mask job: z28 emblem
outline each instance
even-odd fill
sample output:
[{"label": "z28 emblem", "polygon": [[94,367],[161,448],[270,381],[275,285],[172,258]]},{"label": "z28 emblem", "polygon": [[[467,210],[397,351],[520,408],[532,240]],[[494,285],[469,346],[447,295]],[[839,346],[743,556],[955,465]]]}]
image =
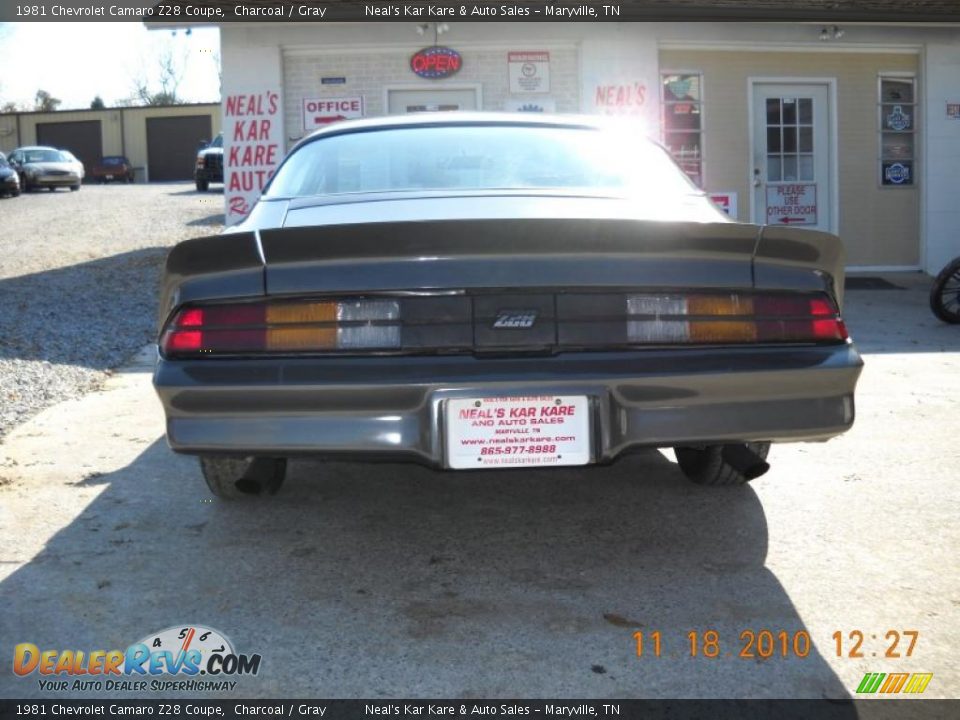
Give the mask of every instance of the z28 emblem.
[{"label": "z28 emblem", "polygon": [[523,329],[532,327],[536,320],[537,314],[536,310],[506,311],[499,312],[492,326],[494,328],[516,328]]}]

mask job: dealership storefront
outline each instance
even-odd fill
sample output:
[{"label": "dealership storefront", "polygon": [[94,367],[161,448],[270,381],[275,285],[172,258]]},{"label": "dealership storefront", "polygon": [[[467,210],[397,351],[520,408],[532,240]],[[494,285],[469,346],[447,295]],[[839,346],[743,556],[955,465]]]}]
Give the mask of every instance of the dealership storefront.
[{"label": "dealership storefront", "polygon": [[638,128],[666,144],[689,175],[740,221],[768,222],[833,231],[844,237],[850,268],[936,270],[960,250],[960,208],[955,199],[960,183],[960,26],[827,25],[807,23],[393,23],[293,24],[227,23],[221,25],[224,126],[228,173],[225,192],[228,223],[241,220],[273,165],[294,142],[314,129],[340,119],[426,111],[469,110],[627,115]]}]

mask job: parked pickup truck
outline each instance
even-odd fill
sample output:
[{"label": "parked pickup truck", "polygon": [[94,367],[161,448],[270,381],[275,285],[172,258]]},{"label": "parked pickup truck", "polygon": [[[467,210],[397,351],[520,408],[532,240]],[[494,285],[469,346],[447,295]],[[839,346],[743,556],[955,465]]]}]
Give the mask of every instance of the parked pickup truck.
[{"label": "parked pickup truck", "polygon": [[197,152],[195,167],[195,177],[196,189],[201,192],[207,192],[210,182],[223,183],[223,138],[221,133],[211,142]]}]

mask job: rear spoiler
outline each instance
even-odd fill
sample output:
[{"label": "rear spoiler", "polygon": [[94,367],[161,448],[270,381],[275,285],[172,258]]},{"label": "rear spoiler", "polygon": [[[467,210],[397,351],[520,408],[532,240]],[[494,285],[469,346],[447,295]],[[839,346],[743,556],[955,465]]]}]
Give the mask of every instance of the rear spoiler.
[{"label": "rear spoiler", "polygon": [[843,286],[843,251],[839,239],[829,233],[732,223],[673,223],[618,219],[539,219],[454,220],[383,222],[288,228],[226,234],[184,241],[170,250],[162,283],[160,326],[178,306],[191,302],[272,295],[498,288],[566,287],[747,288],[830,292],[840,306]]}]

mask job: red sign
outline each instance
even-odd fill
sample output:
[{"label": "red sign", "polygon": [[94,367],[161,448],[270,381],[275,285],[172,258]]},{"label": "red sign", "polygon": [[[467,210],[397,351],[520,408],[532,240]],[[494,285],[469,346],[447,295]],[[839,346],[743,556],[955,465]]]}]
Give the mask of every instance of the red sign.
[{"label": "red sign", "polygon": [[462,57],[457,51],[444,47],[434,46],[420,50],[411,57],[410,66],[413,72],[419,76],[428,79],[442,79],[453,75],[459,71],[462,65]]},{"label": "red sign", "polygon": [[280,92],[273,90],[229,95],[224,100],[224,191],[226,205],[226,225],[232,225],[248,214],[282,158],[282,130],[280,120]]}]

